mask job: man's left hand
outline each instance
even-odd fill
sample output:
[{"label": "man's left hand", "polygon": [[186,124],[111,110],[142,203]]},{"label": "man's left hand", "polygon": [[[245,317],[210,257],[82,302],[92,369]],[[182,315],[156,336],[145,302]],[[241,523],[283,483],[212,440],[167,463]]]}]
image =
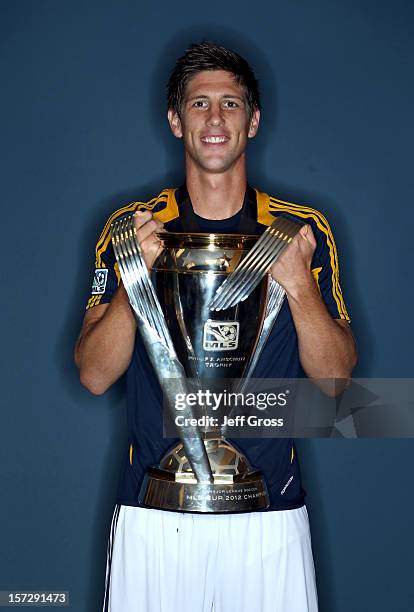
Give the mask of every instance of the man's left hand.
[{"label": "man's left hand", "polygon": [[310,225],[304,225],[299,231],[285,250],[271,267],[270,270],[272,277],[285,289],[288,294],[294,291],[304,283],[309,283],[312,258],[316,248],[316,241],[312,229]]}]

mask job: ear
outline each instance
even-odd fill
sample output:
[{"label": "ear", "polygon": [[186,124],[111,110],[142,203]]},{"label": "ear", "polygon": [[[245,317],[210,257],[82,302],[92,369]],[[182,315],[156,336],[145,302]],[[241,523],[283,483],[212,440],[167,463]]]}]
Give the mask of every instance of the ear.
[{"label": "ear", "polygon": [[259,110],[255,110],[250,121],[249,126],[248,137],[251,138],[255,137],[259,126],[260,120],[260,112]]},{"label": "ear", "polygon": [[182,135],[181,121],[179,116],[177,112],[169,108],[168,113],[168,119],[170,126],[171,130],[175,137],[180,138],[182,138],[183,134]]}]

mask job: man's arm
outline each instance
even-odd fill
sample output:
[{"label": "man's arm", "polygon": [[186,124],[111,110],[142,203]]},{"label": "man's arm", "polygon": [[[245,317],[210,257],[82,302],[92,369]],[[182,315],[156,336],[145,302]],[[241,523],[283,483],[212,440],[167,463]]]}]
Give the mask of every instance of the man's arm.
[{"label": "man's arm", "polygon": [[[91,392],[98,395],[103,394],[127,369],[131,359],[134,346],[136,330],[136,321],[125,290],[122,281],[110,303],[98,305],[88,310],[84,318],[83,325],[75,347],[75,362],[79,369],[81,383]],[[135,221],[139,244],[146,263],[149,269],[162,247],[155,232],[162,230],[163,224],[152,217],[151,212],[136,212]]]},{"label": "man's arm", "polygon": [[86,312],[82,328],[75,347],[75,362],[80,371],[80,381],[91,393],[99,395],[103,393],[126,371],[131,359],[135,340],[136,322],[122,283],[117,290],[110,304],[104,304],[96,306]]},{"label": "man's arm", "polygon": [[311,264],[316,245],[316,241],[310,226],[306,225],[301,229],[288,247],[271,269],[272,275],[285,289],[298,337],[299,354],[302,366],[305,372],[310,378],[319,379],[349,379],[357,359],[355,342],[349,325],[346,321],[333,319],[327,309],[311,272]]},{"label": "man's arm", "polygon": [[307,282],[288,295],[288,300],[298,337],[299,354],[302,366],[309,378],[349,379],[356,364],[356,352],[355,343],[348,321],[332,319],[320,295],[314,277],[310,273]]}]

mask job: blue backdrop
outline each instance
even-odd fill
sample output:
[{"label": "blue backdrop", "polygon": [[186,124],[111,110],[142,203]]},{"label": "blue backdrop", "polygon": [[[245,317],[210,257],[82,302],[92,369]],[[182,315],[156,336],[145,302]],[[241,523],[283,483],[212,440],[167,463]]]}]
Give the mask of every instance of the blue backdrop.
[{"label": "blue backdrop", "polygon": [[[3,265],[1,426],[0,589],[70,589],[73,610],[87,612],[99,610],[103,589],[107,537],[126,432],[123,381],[102,397],[93,397],[80,386],[71,355],[92,277],[94,243],[109,212],[130,201],[146,197],[183,180],[181,145],[170,136],[165,117],[164,84],[173,59],[191,42],[206,37],[236,48],[253,62],[261,82],[264,108],[260,133],[249,149],[250,182],[286,200],[307,203],[327,214],[339,248],[342,286],[361,355],[356,375],[371,377],[412,377],[412,320],[408,306],[414,299],[411,268],[413,211],[412,167],[413,49],[413,5],[408,1],[351,0],[271,1],[224,3],[109,1],[70,2],[45,0],[9,2],[1,1],[1,171]],[[409,440],[313,440],[299,443],[304,481],[308,494],[321,612],[405,612],[414,608],[412,565],[413,442]]]}]

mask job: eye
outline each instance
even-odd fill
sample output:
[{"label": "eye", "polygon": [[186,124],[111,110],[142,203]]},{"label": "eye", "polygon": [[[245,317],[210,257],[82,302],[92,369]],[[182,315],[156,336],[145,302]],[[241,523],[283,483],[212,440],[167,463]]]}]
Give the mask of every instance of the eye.
[{"label": "eye", "polygon": [[196,100],[195,102],[194,100],[193,107],[196,108],[206,108],[207,106],[207,101],[205,100]]},{"label": "eye", "polygon": [[224,102],[224,106],[227,108],[238,108],[239,106],[239,105],[236,101],[232,100],[227,100]]}]

